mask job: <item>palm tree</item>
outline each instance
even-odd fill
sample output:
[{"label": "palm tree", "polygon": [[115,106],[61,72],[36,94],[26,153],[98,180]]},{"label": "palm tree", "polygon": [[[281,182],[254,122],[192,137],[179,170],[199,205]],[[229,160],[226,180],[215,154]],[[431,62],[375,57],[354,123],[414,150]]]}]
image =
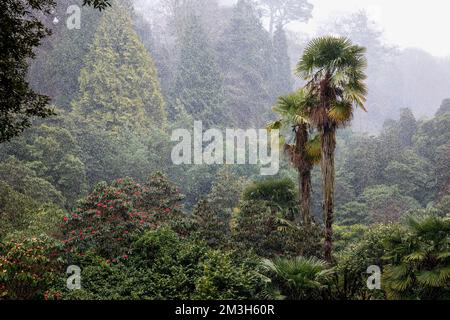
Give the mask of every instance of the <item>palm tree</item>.
[{"label": "palm tree", "polygon": [[308,258],[302,257],[297,257],[292,259],[281,258],[277,258],[272,261],[267,259],[263,261],[263,265],[270,273],[271,292],[277,293],[276,296],[291,300],[314,300],[323,299],[327,283],[332,272],[327,267],[326,262],[317,259],[313,257]]},{"label": "palm tree", "polygon": [[310,212],[311,204],[311,193],[312,189],[311,178],[311,174],[314,164],[318,163],[320,159],[320,141],[318,136],[310,137],[310,127],[306,112],[310,108],[316,103],[314,97],[308,94],[307,90],[301,89],[299,91],[280,97],[277,104],[273,110],[282,117],[269,125],[269,129],[280,129],[285,127],[292,128],[294,133],[294,144],[285,144],[284,148],[290,158],[291,162],[298,172],[299,186],[299,208],[302,215],[302,221],[305,226],[309,226],[312,220]]},{"label": "palm tree", "polygon": [[365,98],[367,91],[364,81],[366,77],[364,71],[367,65],[364,54],[365,48],[352,44],[347,38],[327,36],[312,40],[308,45],[297,66],[297,74],[307,81],[305,88],[318,99],[318,103],[309,109],[308,118],[319,130],[321,139],[321,161],[323,196],[323,210],[325,226],[325,242],[324,255],[327,262],[332,263],[332,236],[334,188],[335,173],[334,162],[336,143],[336,129],[349,123],[352,117],[354,104],[364,109]]},{"label": "palm tree", "polygon": [[394,299],[450,299],[450,221],[443,218],[432,216],[428,217],[416,218],[413,217],[409,219],[409,234],[405,237],[392,237],[386,244],[386,250],[384,258],[389,264],[385,269],[383,275],[383,281],[388,297]]}]

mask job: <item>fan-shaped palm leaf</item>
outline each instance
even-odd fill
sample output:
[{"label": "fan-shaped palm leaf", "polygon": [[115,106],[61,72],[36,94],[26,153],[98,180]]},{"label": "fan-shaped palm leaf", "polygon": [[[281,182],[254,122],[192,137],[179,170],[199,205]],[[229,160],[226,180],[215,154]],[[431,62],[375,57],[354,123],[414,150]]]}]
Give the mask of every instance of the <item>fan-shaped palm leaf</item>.
[{"label": "fan-shaped palm leaf", "polygon": [[[365,48],[352,44],[347,38],[328,36],[313,39],[307,46],[301,59],[297,65],[296,72],[298,75],[308,81],[307,85],[312,91],[322,89],[320,83],[327,79],[328,87],[329,92],[334,92],[335,97],[330,98],[335,101],[339,97],[351,104],[354,104],[364,109],[365,97],[367,94],[367,88],[364,82],[366,76],[364,71],[367,66],[367,61],[365,57]],[[330,116],[331,120],[347,122],[351,118],[351,113],[347,112],[347,118],[335,117]]]},{"label": "fan-shaped palm leaf", "polygon": [[316,164],[320,162],[321,156],[321,144],[320,135],[316,134],[313,138],[309,139],[306,145],[306,154],[310,162]]},{"label": "fan-shaped palm leaf", "polygon": [[284,123],[288,125],[305,123],[309,123],[308,115],[308,108],[313,107],[316,102],[315,98],[305,89],[301,89],[296,92],[278,98],[277,104],[274,106],[273,111],[281,115]]},{"label": "fan-shaped palm leaf", "polygon": [[352,119],[353,116],[352,103],[347,101],[338,101],[334,102],[331,108],[328,112],[328,114],[329,118],[333,119],[336,123],[340,124],[344,124]]},{"label": "fan-shaped palm leaf", "polygon": [[283,295],[290,299],[315,299],[320,298],[321,291],[324,287],[330,273],[325,262],[314,258],[297,257],[292,259],[277,258],[272,261],[266,259],[263,263],[266,268],[273,274],[272,283],[276,285]]},{"label": "fan-shaped palm leaf", "polygon": [[385,268],[384,279],[388,295],[392,297],[433,299],[450,293],[450,262],[449,258],[450,232],[450,223],[444,219],[433,216],[425,217],[411,217],[409,220],[409,227],[410,231],[408,235],[402,238],[397,238],[391,239],[386,244],[386,253],[385,257],[390,264]]}]

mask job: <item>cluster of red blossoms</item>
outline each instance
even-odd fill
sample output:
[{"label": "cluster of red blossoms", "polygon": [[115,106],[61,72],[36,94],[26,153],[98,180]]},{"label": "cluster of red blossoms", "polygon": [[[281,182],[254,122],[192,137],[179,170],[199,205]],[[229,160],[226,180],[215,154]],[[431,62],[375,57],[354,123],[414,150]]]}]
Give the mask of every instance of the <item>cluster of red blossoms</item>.
[{"label": "cluster of red blossoms", "polygon": [[172,208],[149,207],[148,205],[142,206],[152,201],[142,197],[149,196],[148,189],[136,183],[131,179],[119,179],[110,185],[104,184],[97,186],[94,190],[79,206],[72,214],[64,217],[64,230],[65,237],[64,242],[68,252],[82,252],[92,249],[98,249],[102,252],[108,252],[108,257],[113,263],[119,259],[127,260],[133,233],[156,228],[158,224],[157,218],[162,214],[168,214],[172,212]]}]

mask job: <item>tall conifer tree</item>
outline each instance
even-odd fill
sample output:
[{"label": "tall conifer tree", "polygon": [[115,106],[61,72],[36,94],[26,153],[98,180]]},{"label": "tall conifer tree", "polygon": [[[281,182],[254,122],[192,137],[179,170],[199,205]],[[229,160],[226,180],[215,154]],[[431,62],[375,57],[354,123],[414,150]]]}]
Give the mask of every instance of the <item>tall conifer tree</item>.
[{"label": "tall conifer tree", "polygon": [[179,40],[180,44],[180,56],[175,83],[173,90],[173,96],[184,106],[185,110],[197,120],[201,120],[205,123],[210,124],[224,123],[224,111],[221,107],[223,102],[223,91],[222,80],[214,52],[204,31],[200,23],[199,18],[194,15],[190,15],[185,21],[184,30]]},{"label": "tall conifer tree", "polygon": [[270,113],[271,106],[275,99],[273,87],[273,67],[274,63],[271,39],[270,35],[263,27],[257,11],[253,3],[248,0],[239,0],[234,9],[229,27],[225,32],[219,45],[219,50],[221,54],[221,66],[225,76],[225,82],[226,102],[236,125],[247,126],[261,125],[265,123]]},{"label": "tall conifer tree", "polygon": [[85,67],[81,70],[79,99],[74,107],[75,113],[90,124],[109,131],[119,131],[122,126],[131,127],[137,129],[143,129],[151,126],[160,127],[166,127],[166,117],[165,104],[160,91],[160,86],[153,60],[133,29],[129,13],[119,3],[107,11],[100,22],[85,62]]},{"label": "tall conifer tree", "polygon": [[288,44],[285,31],[281,25],[278,25],[276,29],[273,37],[274,57],[275,62],[274,69],[274,89],[276,94],[280,95],[285,94],[292,91],[292,76],[293,72],[290,65],[290,59],[288,53]]}]

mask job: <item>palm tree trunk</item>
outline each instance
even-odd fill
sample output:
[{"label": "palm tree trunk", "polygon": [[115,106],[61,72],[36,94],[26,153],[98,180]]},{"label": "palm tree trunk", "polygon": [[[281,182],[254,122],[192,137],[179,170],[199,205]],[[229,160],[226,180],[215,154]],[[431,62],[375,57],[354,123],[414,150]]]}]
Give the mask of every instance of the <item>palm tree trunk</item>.
[{"label": "palm tree trunk", "polygon": [[300,202],[300,208],[302,215],[303,225],[307,226],[311,225],[311,216],[310,212],[311,204],[311,193],[312,189],[311,180],[311,170],[299,170],[299,180]]},{"label": "palm tree trunk", "polygon": [[296,149],[297,159],[296,163],[298,171],[299,183],[299,207],[302,217],[303,224],[308,227],[311,223],[310,206],[311,208],[311,192],[312,188],[311,183],[311,174],[312,166],[306,157],[306,147],[308,140],[308,128],[306,124],[302,124],[297,127],[296,136]]},{"label": "palm tree trunk", "polygon": [[325,125],[322,129],[321,165],[322,175],[323,199],[323,210],[325,229],[324,258],[328,263],[332,263],[332,253],[333,231],[332,227],[334,216],[333,210],[334,190],[335,171],[334,162],[334,156],[336,145],[335,126]]}]

